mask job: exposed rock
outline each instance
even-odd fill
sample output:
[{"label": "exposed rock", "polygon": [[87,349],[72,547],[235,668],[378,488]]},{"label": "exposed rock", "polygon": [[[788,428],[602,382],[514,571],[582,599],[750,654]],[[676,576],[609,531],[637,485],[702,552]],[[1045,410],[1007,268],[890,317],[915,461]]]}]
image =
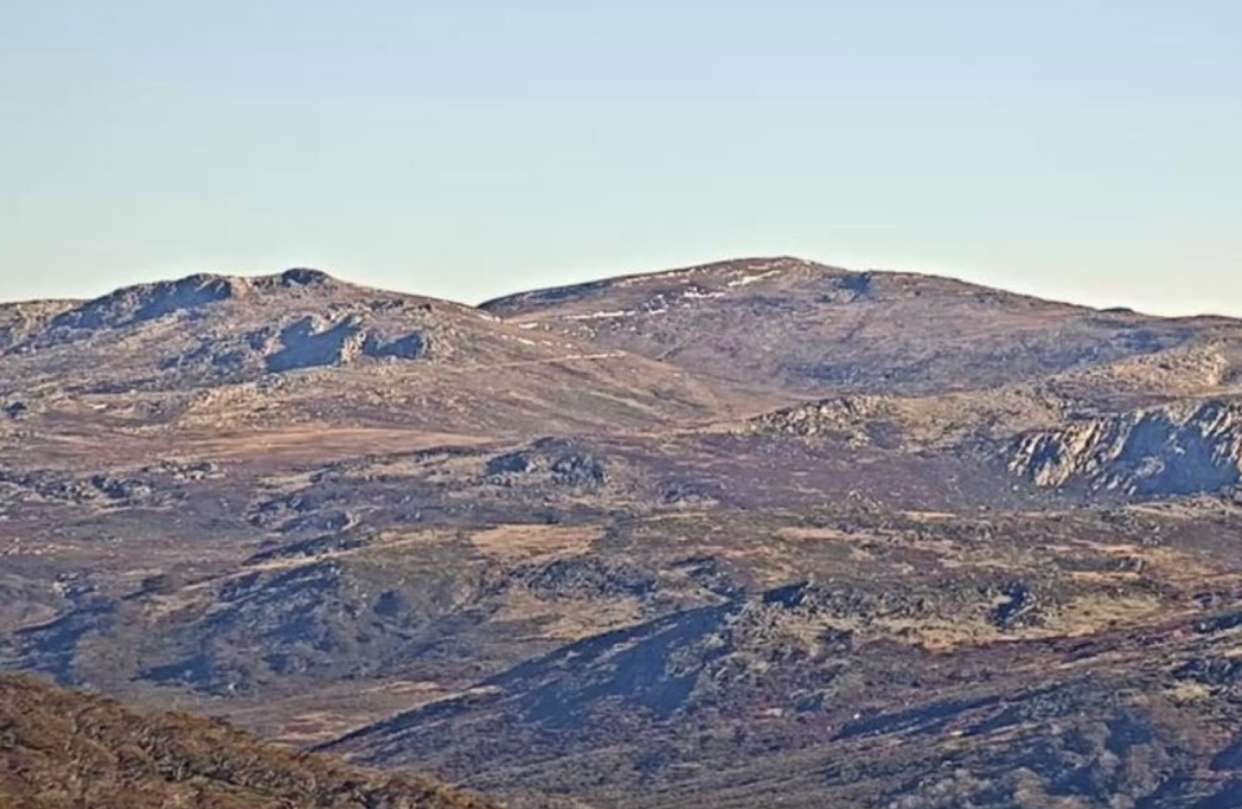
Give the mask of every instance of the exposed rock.
[{"label": "exposed rock", "polygon": [[[279,349],[265,359],[267,371],[279,373],[308,368],[344,365],[363,357],[414,360],[423,357],[427,348],[427,341],[422,334],[415,332],[390,340],[365,328],[360,317],[352,315],[335,322],[326,322],[316,317],[305,317],[284,328],[278,336]],[[252,346],[263,343],[262,336],[256,335],[251,341]]]},{"label": "exposed rock", "polygon": [[1174,673],[1175,678],[1200,683],[1207,686],[1227,688],[1236,686],[1242,682],[1242,660],[1219,657],[1202,657],[1188,662],[1177,669]]},{"label": "exposed rock", "polygon": [[91,478],[91,484],[110,500],[117,501],[135,501],[150,498],[153,493],[152,487],[145,482],[129,479],[122,479],[107,475],[96,475]]},{"label": "exposed rock", "polygon": [[184,462],[172,460],[165,460],[156,465],[143,468],[142,472],[148,474],[158,473],[167,475],[179,482],[198,481],[223,477],[223,472],[219,464],[209,461]]},{"label": "exposed rock", "polygon": [[57,470],[32,470],[24,471],[0,466],[0,500],[9,499],[15,502],[36,503],[58,503],[78,505],[98,505],[117,508],[152,507],[167,505],[179,496],[179,492],[173,487],[159,485],[152,480],[103,474],[81,477]]},{"label": "exposed rock", "polygon": [[562,486],[591,489],[601,486],[607,481],[607,471],[603,461],[592,453],[579,449],[572,441],[557,439],[542,439],[532,444],[530,448],[494,457],[487,461],[484,472],[488,480],[504,485],[526,476],[542,477]]},{"label": "exposed rock", "polygon": [[[1240,770],[1237,635],[1242,622],[1236,471],[1231,399],[1242,380],[1242,327],[1219,319],[1171,320],[1050,303],[926,276],[848,272],[793,259],[754,259],[535,294],[484,311],[351,285],[309,269],[235,282],[204,277],[132,289],[92,303],[0,307],[0,433],[0,500],[0,666],[37,670],[120,695],[232,715],[293,746],[325,742],[356,727],[374,729],[357,752],[384,763],[432,765],[481,786],[552,787],[601,806],[749,809],[769,803],[899,809],[1060,805],[1202,809],[1234,786],[1202,771],[1219,750],[1225,771]],[[1218,496],[1143,503],[1143,484],[1214,484],[1213,469],[1230,482]],[[20,425],[2,411],[18,401],[31,409]],[[1013,474],[1061,483],[1044,492]]]},{"label": "exposed rock", "polygon": [[307,368],[345,364],[359,356],[365,341],[361,324],[356,319],[348,318],[332,324],[324,324],[311,317],[306,317],[282,330],[279,337],[281,349],[266,359],[266,367],[270,372],[279,373]]},{"label": "exposed rock", "polygon": [[1022,436],[1013,446],[1009,464],[1012,471],[1044,487],[1078,486],[1095,491],[1115,491],[1129,496],[1152,497],[1218,492],[1242,481],[1242,404],[1235,401],[1209,401],[1200,403],[1164,407],[1111,416],[1087,418],[1062,428],[1035,432]]},{"label": "exposed rock", "polygon": [[294,268],[285,271],[278,276],[278,284],[285,287],[308,287],[312,286],[321,287],[331,286],[336,283],[332,277],[323,271],[307,268]]},{"label": "exposed rock", "polygon": [[207,275],[195,275],[179,280],[127,288],[69,310],[53,319],[51,325],[55,329],[88,330],[125,327],[180,312],[190,312],[244,294],[246,283],[239,279]]},{"label": "exposed rock", "polygon": [[558,559],[549,563],[523,566],[515,572],[515,578],[540,597],[553,599],[568,596],[610,597],[623,595],[641,597],[648,595],[655,589],[655,582],[652,576],[644,571],[629,566],[613,564],[594,558]]},{"label": "exposed rock", "polygon": [[721,493],[718,484],[707,482],[683,480],[666,480],[659,483],[656,490],[664,503],[672,505],[711,505],[719,502]]},{"label": "exposed rock", "polygon": [[285,533],[294,533],[304,531],[341,531],[353,523],[353,517],[346,511],[331,507],[333,504],[311,494],[295,492],[261,501],[253,508],[248,518],[252,525]]},{"label": "exposed rock", "polygon": [[57,316],[75,307],[78,302],[68,301],[37,301],[20,303],[0,304],[0,354],[27,343],[31,336],[47,328],[48,324]]},{"label": "exposed rock", "polygon": [[780,434],[808,438],[833,438],[861,445],[871,444],[878,429],[896,416],[897,411],[890,399],[877,396],[847,396],[783,409],[757,417],[746,424],[746,431],[759,434]]},{"label": "exposed rock", "polygon": [[413,360],[423,357],[427,349],[427,342],[423,335],[415,332],[402,337],[387,341],[373,334],[369,334],[363,345],[363,354],[375,358],[391,358],[407,360]]}]

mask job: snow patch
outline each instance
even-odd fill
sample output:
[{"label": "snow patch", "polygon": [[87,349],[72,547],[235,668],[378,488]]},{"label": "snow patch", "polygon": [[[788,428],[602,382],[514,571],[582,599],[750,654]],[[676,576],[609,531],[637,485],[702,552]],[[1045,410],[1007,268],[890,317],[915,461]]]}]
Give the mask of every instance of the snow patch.
[{"label": "snow patch", "polygon": [[684,278],[693,275],[700,275],[709,271],[711,267],[693,267],[653,273],[647,273],[618,279],[613,283],[617,287],[626,287],[643,285],[656,280],[672,280]]},{"label": "snow patch", "polygon": [[639,310],[614,310],[612,311],[601,311],[587,314],[566,316],[566,320],[577,321],[603,319],[607,319],[630,316],[640,314]]},{"label": "snow patch", "polygon": [[754,275],[744,276],[728,282],[727,286],[731,288],[746,286],[766,279],[781,273],[782,269],[776,269]]}]

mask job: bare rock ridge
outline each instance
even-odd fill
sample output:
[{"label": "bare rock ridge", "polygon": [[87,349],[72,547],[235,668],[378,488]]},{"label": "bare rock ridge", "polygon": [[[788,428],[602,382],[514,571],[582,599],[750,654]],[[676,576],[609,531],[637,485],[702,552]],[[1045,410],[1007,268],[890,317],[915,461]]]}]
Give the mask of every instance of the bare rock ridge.
[{"label": "bare rock ridge", "polygon": [[791,276],[818,281],[822,286],[820,302],[851,302],[864,299],[872,292],[872,282],[883,273],[860,272],[819,264],[795,257],[773,257],[724,261],[674,270],[643,273],[520,293],[484,302],[479,308],[504,316],[520,315],[532,311],[585,304],[622,295],[641,307],[634,312],[601,312],[585,315],[581,319],[605,319],[643,311],[650,312],[663,311],[680,303],[688,305],[697,300],[711,300],[737,294],[747,287],[784,276]]},{"label": "bare rock ridge", "polygon": [[1040,485],[1052,487],[1078,486],[1094,490],[1114,490],[1137,497],[1186,495],[1227,490],[1242,482],[1242,402],[1211,400],[1101,417],[1087,418],[1056,429],[1039,431],[1022,436],[1013,446],[1010,469]]},{"label": "bare rock ridge", "polygon": [[1011,473],[1039,487],[1078,492],[1084,495],[1111,494],[1140,500],[1228,492],[1242,483],[1242,403],[1233,398],[1212,398],[1155,405],[1124,411],[1084,411],[1077,402],[1041,390],[1002,390],[985,396],[963,394],[921,398],[846,396],[782,409],[753,418],[741,426],[742,434],[787,436],[815,442],[839,442],[854,447],[872,447],[895,452],[947,453],[976,458],[978,463],[1003,465]]},{"label": "bare rock ridge", "polygon": [[247,278],[206,274],[196,274],[177,280],[144,284],[123,288],[100,298],[73,305],[51,318],[48,328],[61,334],[125,328],[177,314],[194,314],[220,302],[242,299],[252,295],[270,295],[310,288],[322,295],[329,295],[345,286],[322,271],[305,269],[292,269],[276,275]]},{"label": "bare rock ridge", "polygon": [[56,317],[51,323],[52,329],[80,330],[87,331],[108,328],[121,328],[179,312],[192,311],[216,302],[237,297],[240,292],[241,283],[235,279],[202,275],[197,275],[180,280],[124,289],[77,307]]},{"label": "bare rock ridge", "polygon": [[[438,353],[425,316],[429,308],[479,328],[499,318],[514,328],[555,340],[567,338],[651,359],[694,374],[806,396],[828,391],[917,393],[1003,384],[1022,378],[1105,364],[1128,357],[1155,353],[1187,343],[1206,326],[1121,312],[1102,312],[1001,292],[946,279],[886,272],[855,272],[784,257],[734,261],[527,293],[486,303],[478,309],[348,285],[316,270],[299,269],[253,279],[205,275],[127,288],[56,312],[40,327],[37,317],[0,317],[0,351],[23,353],[91,339],[127,340],[135,328],[171,317],[191,318],[200,342],[189,350],[163,358],[166,367],[188,365],[203,373],[244,366],[276,373],[342,364],[362,358],[421,359]],[[249,321],[259,328],[237,333]]]},{"label": "bare rock ridge", "polygon": [[[191,350],[162,358],[161,369],[225,370],[256,366],[273,373],[344,364],[361,358],[413,360],[430,352],[430,339],[423,330],[402,331],[393,313],[425,322],[433,304],[425,299],[351,287],[318,270],[292,269],[277,275],[246,278],[198,274],[178,280],[128,287],[94,300],[68,306],[54,316],[44,318],[40,329],[26,325],[26,341],[9,340],[15,352],[24,354],[97,339],[123,340],[137,328],[169,318],[188,318],[197,323],[183,329],[200,342]],[[471,311],[466,307],[442,303],[455,314]],[[259,328],[243,331],[247,323],[261,324]]]},{"label": "bare rock ridge", "polygon": [[280,349],[266,357],[266,367],[270,372],[279,373],[305,368],[345,364],[363,356],[374,358],[418,359],[426,352],[427,341],[421,334],[414,332],[389,340],[366,330],[361,321],[353,316],[331,324],[320,324],[311,316],[291,324],[279,333]]},{"label": "bare rock ridge", "polygon": [[238,277],[198,274],[173,281],[165,281],[124,288],[98,299],[84,303],[56,317],[51,324],[53,328],[89,330],[105,328],[119,328],[181,312],[191,312],[221,301],[239,298],[251,293],[265,294],[302,288],[314,288],[322,293],[340,289],[341,284],[322,271],[307,269],[291,269],[277,275],[248,279]]},{"label": "bare rock ridge", "polygon": [[77,303],[70,301],[38,301],[20,303],[0,304],[0,355],[13,346],[26,340],[30,335],[46,328],[48,323],[61,313],[73,307]]},{"label": "bare rock ridge", "polygon": [[292,269],[278,275],[250,279],[206,274],[197,274],[173,281],[165,281],[123,288],[97,299],[69,306],[50,320],[49,328],[68,332],[123,328],[179,313],[192,313],[219,302],[241,298],[251,294],[270,294],[277,291],[313,287],[327,293],[342,286],[325,273],[316,270]]}]

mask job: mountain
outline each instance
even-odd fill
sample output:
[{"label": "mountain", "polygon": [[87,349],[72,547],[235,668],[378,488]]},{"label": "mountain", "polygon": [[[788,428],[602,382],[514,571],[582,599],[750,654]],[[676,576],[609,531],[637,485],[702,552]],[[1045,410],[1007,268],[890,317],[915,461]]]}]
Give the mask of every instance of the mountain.
[{"label": "mountain", "polygon": [[1221,318],[1169,319],[1048,302],[923,275],[848,271],[785,258],[749,259],[519,295],[477,307],[355,286],[309,269],[256,278],[201,276],[125,289],[99,299],[0,306],[0,664],[156,708],[180,707],[222,717],[281,744],[328,749],[383,768],[425,767],[518,806],[563,806],[1096,807],[1203,809],[1228,806],[1240,789],[1237,636],[1242,620],[1242,567],[1235,549],[1242,508],[1242,323]]},{"label": "mountain", "polygon": [[7,306],[0,314],[4,373],[0,402],[11,417],[7,427],[60,443],[69,434],[100,440],[117,432],[151,436],[173,431],[188,440],[205,435],[212,441],[231,434],[276,441],[293,431],[332,428],[383,444],[386,437],[417,444],[416,432],[470,438],[616,426],[632,428],[713,417],[730,406],[714,389],[671,367],[562,336],[535,335],[475,309],[457,304],[352,286],[313,270],[291,270],[279,275],[249,279],[205,275],[130,288],[87,302]]},{"label": "mountain", "polygon": [[51,806],[89,806],[95,809],[162,809],[183,806],[237,809],[335,807],[343,809],[483,809],[493,804],[425,778],[397,778],[349,767],[327,757],[307,755],[273,747],[217,721],[209,721],[182,714],[151,715],[133,712],[113,700],[55,689],[28,678],[0,675],[0,802],[8,809],[40,809]]},{"label": "mountain", "polygon": [[482,309],[538,332],[572,335],[734,382],[760,382],[802,395],[838,391],[911,394],[995,386],[1154,353],[1225,334],[1237,340],[1237,323],[1207,318],[1159,319],[1123,310],[1098,311],[1004,292],[947,279],[904,273],[854,272],[793,258],[762,258],[719,263],[521,294],[485,303]]}]

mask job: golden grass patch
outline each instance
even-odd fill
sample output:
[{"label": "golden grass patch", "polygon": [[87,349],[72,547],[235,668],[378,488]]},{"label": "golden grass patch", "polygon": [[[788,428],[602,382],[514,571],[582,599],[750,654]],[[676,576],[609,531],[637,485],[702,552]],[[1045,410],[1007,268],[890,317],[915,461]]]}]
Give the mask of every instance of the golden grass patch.
[{"label": "golden grass patch", "polygon": [[484,554],[504,558],[528,558],[573,553],[582,553],[588,551],[593,543],[604,534],[600,527],[540,525],[505,524],[475,533],[470,536],[470,543]]}]

